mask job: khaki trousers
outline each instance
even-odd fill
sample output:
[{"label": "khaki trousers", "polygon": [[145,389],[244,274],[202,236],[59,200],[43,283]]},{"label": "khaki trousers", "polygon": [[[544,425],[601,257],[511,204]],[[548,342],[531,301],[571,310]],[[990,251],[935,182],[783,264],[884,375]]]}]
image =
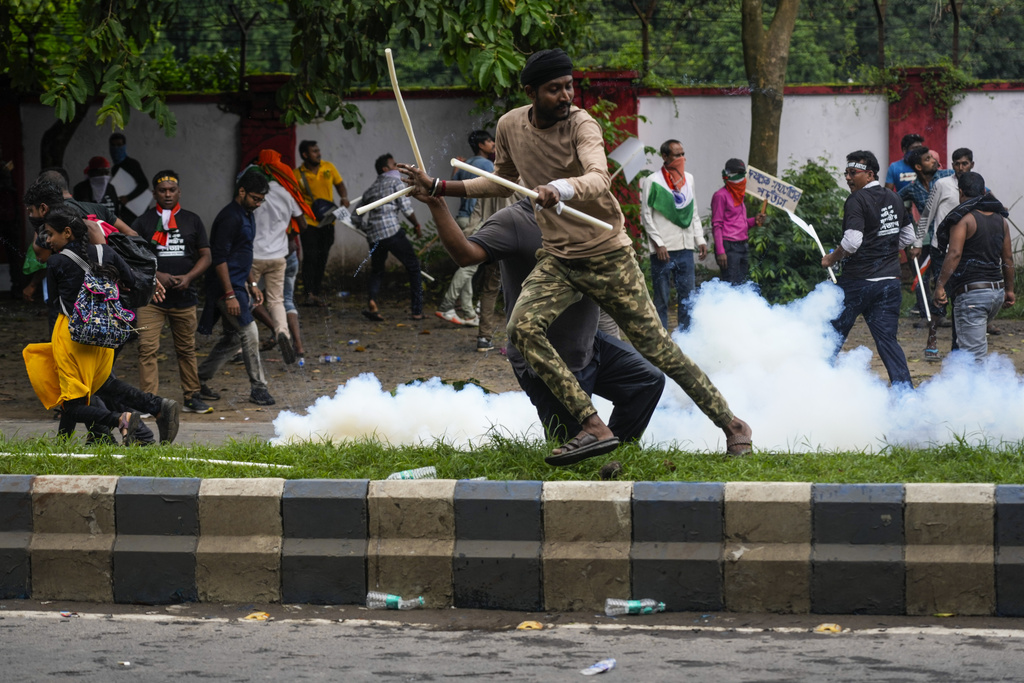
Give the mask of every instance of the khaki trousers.
[{"label": "khaki trousers", "polygon": [[186,400],[200,390],[195,347],[195,338],[197,326],[197,315],[195,306],[184,308],[163,308],[156,305],[149,305],[136,310],[136,325],[139,329],[139,341],[140,387],[143,392],[159,395],[159,372],[157,358],[160,348],[160,337],[165,321],[170,326],[178,363],[181,386]]}]

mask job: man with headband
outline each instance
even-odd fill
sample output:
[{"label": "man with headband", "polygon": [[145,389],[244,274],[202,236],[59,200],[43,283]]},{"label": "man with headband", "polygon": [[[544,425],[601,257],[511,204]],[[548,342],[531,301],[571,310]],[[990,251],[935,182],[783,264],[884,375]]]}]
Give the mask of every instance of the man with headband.
[{"label": "man with headband", "polygon": [[[583,429],[545,459],[550,465],[563,466],[612,451],[620,444],[546,336],[547,328],[582,294],[590,297],[613,318],[638,351],[674,380],[725,433],[728,453],[736,455],[751,451],[751,428],[735,416],[708,377],[684,354],[661,325],[626,231],[621,209],[612,194],[601,128],[587,112],[573,105],[572,61],[561,49],[536,52],[527,61],[519,79],[532,103],[503,114],[495,130],[496,151],[495,174],[514,182],[519,180],[539,194],[534,209],[543,244],[536,267],[525,281],[508,323],[509,338],[537,374]],[[447,181],[427,176],[422,170],[402,164],[407,180],[433,196],[509,196],[511,191],[488,180]],[[612,230],[594,226],[559,211],[561,202],[614,226]]]},{"label": "man with headband", "polygon": [[641,221],[647,234],[651,259],[651,274],[655,307],[663,326],[668,330],[668,318],[670,279],[674,279],[677,296],[677,326],[681,331],[689,327],[687,299],[695,287],[695,268],[694,253],[695,247],[701,260],[705,257],[707,250],[703,227],[696,208],[693,176],[685,171],[685,152],[679,140],[668,140],[661,145],[660,151],[664,164],[662,168],[641,180]]},{"label": "man with headband", "polygon": [[154,302],[136,311],[139,330],[140,389],[157,395],[159,388],[158,358],[161,332],[165,322],[170,325],[183,395],[183,411],[204,414],[214,411],[201,399],[195,343],[198,296],[195,282],[210,266],[212,258],[206,229],[200,216],[180,207],[179,174],[172,170],[162,170],[154,176],[152,184],[156,206],[142,214],[133,224],[133,228],[157,249],[157,279],[165,288],[166,294],[163,302]]},{"label": "man with headband", "polygon": [[822,266],[828,268],[843,260],[843,271],[837,282],[844,292],[843,310],[831,323],[841,337],[836,352],[842,347],[858,315],[862,315],[871,333],[892,385],[913,388],[905,355],[897,340],[898,321],[902,299],[899,251],[915,242],[914,224],[896,193],[882,186],[878,181],[879,163],[871,151],[856,151],[847,155],[846,180],[852,194],[845,202],[843,224],[844,233],[840,245],[821,259]]},{"label": "man with headband", "polygon": [[732,158],[726,162],[722,175],[724,186],[715,192],[711,201],[712,222],[716,261],[721,271],[721,279],[734,285],[743,284],[749,277],[748,232],[753,225],[763,225],[764,217],[761,213],[754,217],[748,217],[744,201],[746,182],[746,164],[740,159]]}]

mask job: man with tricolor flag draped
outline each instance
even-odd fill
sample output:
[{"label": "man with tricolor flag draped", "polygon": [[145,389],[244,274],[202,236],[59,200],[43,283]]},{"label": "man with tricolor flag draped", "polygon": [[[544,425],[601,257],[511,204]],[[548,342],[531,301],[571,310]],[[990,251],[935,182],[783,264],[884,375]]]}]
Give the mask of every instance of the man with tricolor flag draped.
[{"label": "man with tricolor flag draped", "polygon": [[213,411],[199,396],[200,389],[195,346],[198,295],[194,283],[211,265],[211,253],[206,230],[200,216],[180,207],[179,174],[171,170],[164,170],[155,175],[152,183],[156,206],[146,211],[133,222],[132,229],[156,246],[157,254],[157,278],[166,290],[165,300],[139,308],[136,312],[139,338],[140,388],[145,392],[158,395],[159,385],[158,357],[160,346],[160,334],[166,320],[170,326],[179,368],[179,374],[184,398],[183,409],[188,412],[207,413]]},{"label": "man with tricolor flag draped", "polygon": [[641,222],[647,234],[651,253],[651,273],[655,307],[663,326],[668,330],[668,315],[670,284],[670,276],[674,275],[677,298],[677,324],[681,331],[689,327],[689,318],[686,300],[695,287],[695,271],[694,252],[695,246],[701,259],[706,256],[707,248],[701,221],[694,202],[695,193],[693,176],[685,171],[685,154],[682,144],[677,140],[668,140],[659,148],[664,164],[662,168],[641,180]]},{"label": "man with tricolor flag draped", "polygon": [[750,227],[763,225],[764,219],[763,213],[753,217],[748,217],[744,200],[746,188],[746,166],[742,160],[734,158],[728,160],[722,173],[724,184],[712,197],[711,209],[716,261],[721,271],[721,279],[735,285],[743,284],[749,276],[748,232]]}]

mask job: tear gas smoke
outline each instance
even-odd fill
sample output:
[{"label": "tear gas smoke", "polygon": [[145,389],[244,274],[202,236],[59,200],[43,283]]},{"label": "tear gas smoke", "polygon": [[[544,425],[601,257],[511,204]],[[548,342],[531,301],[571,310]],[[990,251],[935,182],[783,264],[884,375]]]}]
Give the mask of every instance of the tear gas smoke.
[{"label": "tear gas smoke", "polygon": [[[946,357],[940,373],[920,384],[916,391],[893,389],[869,366],[874,349],[859,347],[834,354],[838,339],[829,321],[840,311],[842,294],[836,286],[824,282],[804,298],[786,305],[770,305],[749,285],[734,287],[715,281],[703,285],[693,298],[690,330],[674,335],[683,350],[709,375],[736,413],[753,427],[755,449],[795,452],[880,449],[888,445],[926,447],[964,439],[967,443],[996,445],[1024,440],[1024,385],[1007,357],[991,356],[978,366],[968,354],[957,352]],[[436,380],[399,388],[392,397],[371,374],[364,374],[339,387],[334,397],[322,397],[302,415],[283,411],[274,422],[278,443],[303,440],[373,438],[392,444],[428,444],[439,439],[463,449],[478,445],[493,434],[543,438],[534,407],[522,392],[488,395],[472,385],[458,392]],[[674,382],[669,381],[642,443],[648,446],[674,446],[686,450],[723,452],[724,436]],[[599,412],[607,421],[612,404],[594,397]]]}]

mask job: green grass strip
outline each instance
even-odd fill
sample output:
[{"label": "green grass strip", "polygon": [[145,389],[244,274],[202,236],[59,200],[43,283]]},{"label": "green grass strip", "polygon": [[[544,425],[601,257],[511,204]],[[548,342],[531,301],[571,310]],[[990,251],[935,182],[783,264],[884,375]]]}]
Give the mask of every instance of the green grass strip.
[{"label": "green grass strip", "polygon": [[[74,440],[47,439],[7,440],[0,437],[0,450],[11,454],[0,457],[0,474],[42,474],[222,478],[282,477],[292,479],[334,478],[355,479],[382,479],[392,472],[430,465],[437,467],[439,479],[463,479],[486,477],[491,480],[597,480],[601,465],[613,459],[623,464],[619,480],[644,481],[799,481],[825,483],[977,482],[1003,484],[1024,484],[1024,442],[973,447],[964,441],[922,450],[888,446],[877,452],[827,452],[807,453],[759,452],[740,458],[727,458],[722,455],[670,449],[642,449],[634,444],[621,447],[610,456],[586,461],[569,468],[553,468],[542,462],[551,445],[538,441],[494,438],[488,446],[465,452],[443,443],[425,447],[392,447],[370,440],[273,446],[254,438],[214,447],[194,446],[153,446],[149,447],[85,446]],[[213,459],[248,462],[252,465],[229,465],[206,462]],[[68,458],[59,453],[94,453],[91,458]],[[272,468],[268,464],[290,465],[290,469]]]}]

